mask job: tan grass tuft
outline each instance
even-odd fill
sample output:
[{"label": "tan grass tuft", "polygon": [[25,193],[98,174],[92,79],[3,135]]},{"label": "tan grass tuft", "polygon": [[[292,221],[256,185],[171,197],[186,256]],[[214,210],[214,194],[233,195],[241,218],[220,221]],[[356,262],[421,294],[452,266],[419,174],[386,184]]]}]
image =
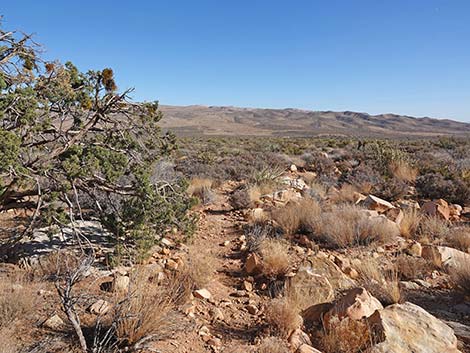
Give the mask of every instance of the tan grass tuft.
[{"label": "tan grass tuft", "polygon": [[470,253],[470,226],[465,226],[454,228],[450,231],[447,237],[447,242],[450,246],[458,249],[462,251]]},{"label": "tan grass tuft", "polygon": [[403,211],[403,218],[399,225],[400,227],[400,235],[403,237],[408,239],[417,237],[415,236],[419,228],[419,225],[422,217],[418,210],[411,208]]},{"label": "tan grass tuft", "polygon": [[151,281],[152,275],[149,270],[142,268],[137,268],[131,275],[131,279],[129,287],[129,292],[125,298],[121,298],[115,312],[114,321],[117,325],[116,332],[119,344],[133,345],[144,339],[149,339],[156,340],[171,336],[174,331],[180,328],[182,323],[181,318],[176,309],[187,300],[190,289],[190,281],[181,274],[176,273],[172,275],[163,283],[159,285]]},{"label": "tan grass tuft", "polygon": [[321,210],[318,202],[311,198],[305,198],[298,202],[292,202],[281,208],[275,209],[272,214],[273,219],[281,228],[285,234],[290,235],[296,234],[298,232],[305,232],[310,230],[311,224],[317,220],[320,214]]},{"label": "tan grass tuft", "polygon": [[298,328],[302,325],[302,319],[295,305],[294,306],[291,302],[284,298],[279,299],[275,299],[271,301],[266,311],[266,320],[275,334],[283,338],[288,338],[293,331]]},{"label": "tan grass tuft", "polygon": [[408,162],[404,161],[394,161],[396,162],[392,162],[389,166],[389,169],[393,176],[398,179],[407,182],[414,182],[416,179],[418,175],[418,169],[410,165]]},{"label": "tan grass tuft", "polygon": [[212,202],[214,198],[214,194],[212,190],[213,182],[211,179],[203,178],[194,178],[190,180],[190,184],[187,190],[188,194],[193,197],[197,197],[203,204],[206,204]]},{"label": "tan grass tuft", "polygon": [[31,314],[35,304],[34,295],[30,289],[26,288],[26,284],[21,282],[6,278],[0,281],[0,328],[3,328],[9,325],[13,321],[27,317]]},{"label": "tan grass tuft", "polygon": [[194,283],[195,287],[199,289],[205,287],[211,280],[213,276],[214,270],[216,267],[216,259],[210,253],[201,251],[197,251],[194,249],[190,249],[188,254],[187,269],[188,273],[190,277]]},{"label": "tan grass tuft", "polygon": [[370,347],[372,346],[372,332],[366,320],[353,320],[346,318],[340,321],[337,317],[333,317],[329,325],[321,336],[320,339],[320,343],[322,347],[322,351],[326,353],[357,353],[366,351]]},{"label": "tan grass tuft", "polygon": [[402,295],[398,277],[398,272],[395,266],[389,263],[383,265],[374,259],[367,259],[356,265],[355,268],[359,275],[358,282],[374,296],[385,305],[400,303],[402,300]]},{"label": "tan grass tuft", "polygon": [[463,291],[465,295],[470,297],[470,260],[466,257],[464,258],[462,257],[458,264],[458,266],[449,270],[452,279],[455,285]]},{"label": "tan grass tuft", "polygon": [[282,277],[288,273],[290,269],[290,257],[288,249],[288,244],[286,241],[274,239],[264,239],[260,245],[259,250],[262,260],[262,271],[265,276],[271,278],[278,278]]}]

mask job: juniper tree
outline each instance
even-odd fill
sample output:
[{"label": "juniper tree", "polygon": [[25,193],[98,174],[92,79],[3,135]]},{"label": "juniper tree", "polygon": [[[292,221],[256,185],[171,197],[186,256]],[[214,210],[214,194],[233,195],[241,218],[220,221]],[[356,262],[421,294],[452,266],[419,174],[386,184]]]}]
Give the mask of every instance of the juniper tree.
[{"label": "juniper tree", "polygon": [[39,224],[57,225],[62,226],[79,218],[98,217],[114,235],[120,248],[139,250],[147,248],[173,227],[186,230],[194,224],[187,213],[190,204],[184,192],[186,186],[184,180],[177,177],[165,181],[154,174],[156,166],[176,148],[176,140],[172,134],[162,132],[157,123],[163,118],[156,102],[136,104],[129,100],[130,89],[120,93],[116,85],[113,71],[108,68],[98,71],[81,72],[72,63],[46,62],[42,60],[37,46],[28,35],[5,31],[0,26],[0,212],[15,209],[31,209],[28,226],[20,235],[26,234]]}]

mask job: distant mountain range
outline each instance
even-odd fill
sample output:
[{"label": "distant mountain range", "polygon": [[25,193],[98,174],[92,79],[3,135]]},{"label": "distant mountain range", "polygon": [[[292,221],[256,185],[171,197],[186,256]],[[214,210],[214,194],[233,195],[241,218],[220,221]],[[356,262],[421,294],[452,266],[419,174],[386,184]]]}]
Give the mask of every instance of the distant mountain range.
[{"label": "distant mountain range", "polygon": [[366,113],[362,113],[347,111],[342,112],[324,111],[312,111],[288,108],[284,109],[267,109],[193,105],[189,106],[163,106],[160,107],[165,116],[161,123],[163,128],[173,131],[179,135],[242,136],[258,136],[301,137],[321,135],[375,136],[401,137],[414,136],[418,137],[442,135],[470,135],[470,124],[446,119],[421,118],[392,114],[370,115]]}]

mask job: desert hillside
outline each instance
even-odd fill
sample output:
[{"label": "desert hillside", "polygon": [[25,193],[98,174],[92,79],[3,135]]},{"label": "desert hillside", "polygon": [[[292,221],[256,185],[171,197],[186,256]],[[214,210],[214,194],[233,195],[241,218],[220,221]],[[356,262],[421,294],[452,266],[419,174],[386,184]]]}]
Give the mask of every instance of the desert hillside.
[{"label": "desert hillside", "polygon": [[207,106],[196,105],[190,106],[160,106],[166,116],[161,125],[181,135],[258,136],[299,137],[326,134],[357,136],[432,136],[450,134],[470,134],[470,124],[445,119],[421,118],[392,114],[370,115],[366,113],[351,112],[313,111],[294,109],[265,109]]}]

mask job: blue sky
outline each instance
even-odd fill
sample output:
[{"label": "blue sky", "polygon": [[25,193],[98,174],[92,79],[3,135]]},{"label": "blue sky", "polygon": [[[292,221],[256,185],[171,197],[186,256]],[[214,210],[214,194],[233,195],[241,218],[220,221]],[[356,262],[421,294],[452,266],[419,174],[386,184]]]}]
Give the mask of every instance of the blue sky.
[{"label": "blue sky", "polygon": [[4,17],[4,28],[36,33],[36,40],[44,45],[46,59],[72,60],[82,70],[112,67],[115,71],[120,88],[135,87],[134,100],[158,100],[163,104],[187,105],[192,104],[264,107],[290,107],[319,110],[348,110],[369,112],[374,114],[390,112],[410,115],[449,118],[470,122],[470,0],[283,0],[214,0],[120,1],[114,0],[46,1],[16,1],[1,1],[0,12]]}]

